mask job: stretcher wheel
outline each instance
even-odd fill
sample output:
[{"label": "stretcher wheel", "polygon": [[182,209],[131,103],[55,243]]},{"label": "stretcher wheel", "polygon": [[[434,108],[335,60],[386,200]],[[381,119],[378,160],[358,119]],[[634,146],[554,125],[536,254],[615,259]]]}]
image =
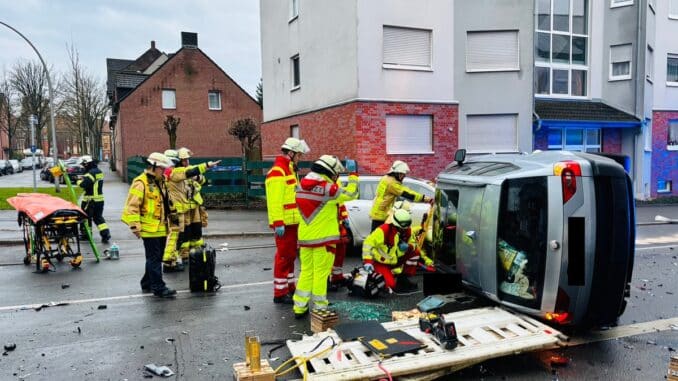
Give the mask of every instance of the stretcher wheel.
[{"label": "stretcher wheel", "polygon": [[32,256],[28,255],[24,257],[23,261],[24,265],[30,265],[31,261],[31,257]]}]

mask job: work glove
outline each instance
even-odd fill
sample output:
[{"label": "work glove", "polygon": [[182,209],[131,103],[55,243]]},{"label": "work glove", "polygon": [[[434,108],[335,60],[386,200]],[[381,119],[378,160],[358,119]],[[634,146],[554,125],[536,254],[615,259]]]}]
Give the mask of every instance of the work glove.
[{"label": "work glove", "polygon": [[221,161],[222,160],[217,160],[219,161],[208,161],[207,163],[207,167],[210,168],[211,168],[218,165]]},{"label": "work glove", "polygon": [[399,250],[403,252],[405,252],[407,251],[409,246],[407,242],[399,242],[398,245]]},{"label": "work glove", "polygon": [[433,204],[434,200],[433,198],[426,196],[424,196],[422,200],[422,202],[426,203]]},{"label": "work glove", "polygon": [[374,266],[370,263],[365,263],[363,266],[364,269],[370,274],[374,272]]},{"label": "work glove", "polygon": [[346,162],[346,169],[349,173],[356,172],[357,170],[357,165],[356,161],[351,159],[347,159]]},{"label": "work glove", "polygon": [[282,237],[284,235],[285,231],[285,227],[284,225],[280,225],[275,227],[275,233],[278,237]]}]

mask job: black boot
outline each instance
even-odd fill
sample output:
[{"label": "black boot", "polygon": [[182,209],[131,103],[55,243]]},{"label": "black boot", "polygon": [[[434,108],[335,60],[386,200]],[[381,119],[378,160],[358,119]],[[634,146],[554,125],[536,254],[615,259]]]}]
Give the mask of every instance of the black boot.
[{"label": "black boot", "polygon": [[405,275],[398,276],[396,286],[394,291],[397,293],[409,293],[414,292],[418,290],[418,286],[416,282],[409,281],[411,280]]}]

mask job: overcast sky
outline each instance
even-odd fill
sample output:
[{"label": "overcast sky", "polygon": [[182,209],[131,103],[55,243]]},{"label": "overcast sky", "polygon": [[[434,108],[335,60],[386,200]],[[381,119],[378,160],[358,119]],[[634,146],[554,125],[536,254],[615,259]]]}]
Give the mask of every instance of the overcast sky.
[{"label": "overcast sky", "polygon": [[[151,40],[155,40],[157,49],[171,54],[180,48],[180,31],[198,32],[198,46],[209,56],[244,89],[254,96],[261,74],[261,62],[258,0],[66,0],[0,0],[0,20],[14,27],[32,41],[47,63],[63,74],[68,68],[67,44],[73,43],[79,51],[81,63],[92,73],[98,76],[104,85],[106,80],[106,58],[135,59],[149,48]],[[18,59],[38,59],[30,47],[14,32],[0,24],[0,78],[3,71],[9,71]]]}]

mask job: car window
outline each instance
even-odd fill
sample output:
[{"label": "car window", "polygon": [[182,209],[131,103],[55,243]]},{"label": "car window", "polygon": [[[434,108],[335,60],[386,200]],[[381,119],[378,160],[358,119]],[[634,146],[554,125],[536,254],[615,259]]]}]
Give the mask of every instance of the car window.
[{"label": "car window", "polygon": [[375,196],[376,190],[378,183],[377,181],[367,180],[365,181],[361,180],[359,184],[360,194],[359,198],[362,200],[373,200]]},{"label": "car window", "polygon": [[466,175],[473,176],[495,176],[515,171],[520,169],[520,167],[509,163],[493,162],[469,162],[464,164],[461,166],[457,165],[448,167],[444,171],[445,173]]},{"label": "car window", "polygon": [[404,185],[416,192],[419,193],[426,195],[428,197],[432,197],[434,196],[434,192],[424,185],[420,183],[412,181],[407,181],[407,178],[404,182]]}]

